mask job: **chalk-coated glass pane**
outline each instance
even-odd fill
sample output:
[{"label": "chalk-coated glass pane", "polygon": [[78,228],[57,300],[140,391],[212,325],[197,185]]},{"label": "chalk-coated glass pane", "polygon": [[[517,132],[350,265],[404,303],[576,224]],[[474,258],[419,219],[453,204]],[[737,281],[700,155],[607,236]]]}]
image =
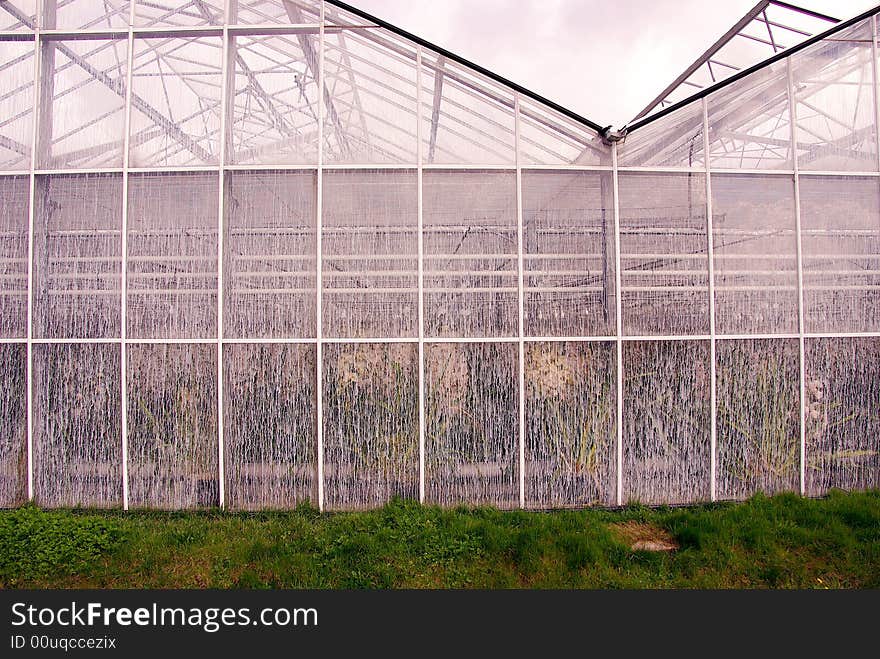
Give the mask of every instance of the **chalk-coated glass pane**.
[{"label": "chalk-coated glass pane", "polygon": [[525,334],[532,336],[560,336],[611,335],[615,333],[616,300],[615,289],[613,191],[611,173],[561,171],[525,171],[522,177]]},{"label": "chalk-coated glass pane", "polygon": [[613,504],[616,500],[616,348],[612,343],[569,342],[565,343],[530,343],[526,345],[525,366],[526,399],[525,494],[527,507],[547,508]]},{"label": "chalk-coated glass pane", "polygon": [[880,184],[876,178],[801,176],[800,182],[801,220],[803,260],[805,327],[807,332],[868,332],[880,330]]},{"label": "chalk-coated glass pane", "polygon": [[28,176],[16,176],[14,177],[0,177],[0,338],[27,338],[28,277],[28,240],[30,181]]},{"label": "chalk-coated glass pane", "polygon": [[219,506],[217,412],[217,348],[213,345],[141,345],[128,345],[128,416],[129,500],[132,507],[181,509]]},{"label": "chalk-coated glass pane", "polygon": [[233,510],[291,509],[302,501],[310,501],[317,506],[317,449],[315,401],[315,347],[304,345],[226,344],[224,348],[224,417],[225,481],[226,505]]},{"label": "chalk-coated glass pane", "polygon": [[791,177],[712,174],[716,332],[723,334],[785,333],[798,332],[798,313],[797,240],[795,217],[794,182]]},{"label": "chalk-coated glass pane", "polygon": [[123,201],[122,176],[115,174],[39,175],[36,180],[34,223],[34,336],[38,338],[107,338],[121,336],[122,205]]},{"label": "chalk-coated glass pane", "polygon": [[227,173],[224,273],[224,293],[225,332],[226,338],[302,338],[315,336],[316,280],[316,176],[314,171],[291,172],[255,171]]},{"label": "chalk-coated glass pane", "polygon": [[38,164],[45,169],[73,169],[119,167],[123,166],[127,59],[128,41],[124,39],[105,40],[43,41],[41,57],[40,106],[38,117]]},{"label": "chalk-coated glass pane", "polygon": [[217,174],[133,174],[129,177],[127,321],[129,338],[157,339],[208,338],[216,335],[217,313],[217,263],[218,201],[219,187]]},{"label": "chalk-coated glass pane", "polygon": [[329,31],[325,33],[324,73],[329,94],[324,99],[324,163],[362,164],[395,163],[416,165],[418,157],[417,85],[416,53],[415,46],[399,40],[387,30],[371,28],[353,30]]},{"label": "chalk-coated glass pane", "polygon": [[721,499],[744,499],[758,492],[772,494],[782,491],[799,491],[800,440],[799,349],[797,340],[732,340],[716,342],[717,380],[717,483],[717,496]]},{"label": "chalk-coated glass pane", "polygon": [[0,171],[25,170],[30,168],[33,137],[34,71],[34,42],[0,41],[0,75],[3,81],[2,93],[0,91]]},{"label": "chalk-coated glass pane", "polygon": [[231,141],[228,160],[237,164],[318,164],[318,127],[322,94],[317,82],[319,65],[319,36],[316,30],[281,36],[236,36],[231,46],[234,50],[234,92],[231,122]]},{"label": "chalk-coated glass pane", "polygon": [[447,343],[425,345],[426,485],[426,501],[442,505],[492,505],[502,508],[514,508],[519,506],[518,469],[518,439],[517,346],[511,343],[497,344],[490,343],[460,344]]},{"label": "chalk-coated glass pane", "polygon": [[161,167],[211,165],[219,163],[220,141],[222,62],[222,43],[220,37],[171,38],[135,38],[132,78],[132,99],[129,167]]},{"label": "chalk-coated glass pane", "polygon": [[705,174],[657,174],[621,173],[619,178],[622,321],[624,333],[628,335],[663,335],[706,334],[709,330],[706,204]]},{"label": "chalk-coated glass pane", "polygon": [[518,326],[518,288],[516,180],[514,172],[464,171],[425,171],[423,177],[424,274],[426,333],[430,336],[492,337],[516,335]]},{"label": "chalk-coated glass pane", "polygon": [[418,337],[418,185],[416,172],[385,170],[326,171],[323,176],[323,333],[329,337]]},{"label": "chalk-coated glass pane", "polygon": [[324,451],[325,503],[329,509],[351,509],[380,506],[395,497],[419,499],[418,349],[416,344],[397,343],[391,344],[326,345],[324,349]]},{"label": "chalk-coated glass pane", "polygon": [[707,341],[653,341],[624,343],[623,348],[624,389],[623,412],[623,501],[650,504],[673,504],[692,503],[708,499],[710,492],[710,441],[711,395],[709,345]]},{"label": "chalk-coated glass pane", "polygon": [[33,435],[34,495],[36,504],[47,507],[116,507],[122,504],[121,366],[120,344],[41,344],[33,346]]},{"label": "chalk-coated glass pane", "polygon": [[422,56],[421,93],[421,118],[422,159],[425,164],[473,164],[477,165],[504,164],[512,165],[516,162],[514,100],[512,92],[476,72],[440,55],[425,51]]},{"label": "chalk-coated glass pane", "polygon": [[0,508],[7,508],[23,504],[27,498],[27,346],[23,344],[0,344]]},{"label": "chalk-coated glass pane", "polygon": [[880,338],[844,338],[808,339],[806,343],[805,379],[806,453],[805,457],[806,495],[822,496],[832,488],[848,490],[877,489],[880,485],[880,371]]}]

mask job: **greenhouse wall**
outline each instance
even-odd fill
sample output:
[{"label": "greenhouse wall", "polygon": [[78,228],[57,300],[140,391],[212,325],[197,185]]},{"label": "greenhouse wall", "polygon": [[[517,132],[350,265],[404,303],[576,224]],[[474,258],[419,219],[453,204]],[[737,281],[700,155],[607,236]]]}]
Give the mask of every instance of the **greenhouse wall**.
[{"label": "greenhouse wall", "polygon": [[596,126],[451,55],[329,0],[223,0],[151,1],[13,0],[0,8],[0,506],[167,508],[287,509],[305,501],[327,510],[370,508],[399,496],[432,504],[540,509],[628,503],[683,504],[789,491],[817,497],[832,489],[880,488],[880,176],[877,15],[864,15],[826,37],[636,127],[621,141],[605,143]]}]

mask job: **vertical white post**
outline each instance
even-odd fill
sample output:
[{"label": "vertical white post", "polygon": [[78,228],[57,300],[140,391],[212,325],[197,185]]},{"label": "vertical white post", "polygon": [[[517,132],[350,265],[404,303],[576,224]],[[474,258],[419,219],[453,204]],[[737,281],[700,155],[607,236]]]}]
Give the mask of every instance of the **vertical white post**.
[{"label": "vertical white post", "polygon": [[226,182],[226,167],[230,145],[230,128],[232,124],[230,116],[233,110],[234,80],[234,63],[235,49],[228,28],[229,20],[236,0],[228,0],[225,7],[226,11],[222,36],[220,131],[218,188],[217,282],[217,371],[216,375],[217,379],[218,477],[218,501],[220,508],[226,508],[225,473],[224,402],[224,373],[223,352],[224,324],[224,285]]},{"label": "vertical white post", "polygon": [[319,510],[324,511],[323,412],[323,327],[322,323],[323,303],[322,291],[323,283],[322,244],[323,212],[323,160],[324,138],[324,114],[325,110],[324,97],[325,35],[325,4],[322,0],[321,7],[319,33],[318,98],[318,148],[316,224],[316,379],[317,457],[317,493]]},{"label": "vertical white post", "polygon": [[417,173],[418,195],[417,241],[418,249],[418,364],[419,428],[419,502],[425,504],[425,486],[426,482],[425,465],[425,394],[424,340],[425,336],[424,325],[424,252],[423,229],[423,186],[422,121],[422,48],[419,44],[416,55],[417,108],[416,118],[417,122]]},{"label": "vertical white post", "polygon": [[520,98],[519,94],[514,94],[515,128],[516,200],[517,224],[517,264],[518,278],[517,282],[518,304],[518,425],[518,447],[519,505],[521,509],[525,507],[525,371],[524,336],[525,331],[524,322],[524,255],[523,230],[522,174],[520,150],[521,146]]},{"label": "vertical white post", "polygon": [[805,363],[805,323],[803,281],[803,260],[799,174],[797,131],[797,119],[792,67],[790,57],[787,64],[789,107],[791,130],[791,155],[793,164],[794,180],[796,237],[797,257],[798,321],[799,349],[799,381],[800,403],[799,416],[800,430],[799,453],[799,487],[801,495],[805,495],[805,454],[806,450],[805,433],[806,410]]},{"label": "vertical white post", "polygon": [[616,337],[616,481],[616,502],[618,506],[623,505],[623,403],[624,399],[623,390],[623,341],[621,273],[620,234],[620,227],[618,155],[618,146],[616,142],[611,145],[614,234],[615,266]]},{"label": "vertical white post", "polygon": [[127,47],[127,57],[123,154],[123,187],[122,228],[121,309],[121,340],[120,344],[121,384],[121,432],[122,454],[122,492],[123,510],[129,510],[128,431],[127,339],[128,239],[129,182],[132,80],[134,40],[133,33],[135,10],[135,2],[132,0],[130,7]]},{"label": "vertical white post", "polygon": [[705,96],[702,101],[703,124],[702,129],[704,154],[706,189],[708,276],[710,343],[710,408],[711,412],[710,427],[710,500],[715,501],[717,497],[716,491],[717,475],[717,417],[716,328],[715,297],[713,207],[709,151],[709,145],[708,102]]},{"label": "vertical white post", "polygon": [[27,420],[26,458],[27,462],[27,501],[34,501],[33,420],[33,340],[34,252],[34,219],[36,200],[35,172],[37,164],[38,140],[38,126],[40,117],[41,89],[41,43],[40,28],[42,3],[37,3],[36,12],[36,22],[34,28],[34,93],[32,123],[32,135],[29,184],[27,284],[28,288],[27,303],[26,392]]}]

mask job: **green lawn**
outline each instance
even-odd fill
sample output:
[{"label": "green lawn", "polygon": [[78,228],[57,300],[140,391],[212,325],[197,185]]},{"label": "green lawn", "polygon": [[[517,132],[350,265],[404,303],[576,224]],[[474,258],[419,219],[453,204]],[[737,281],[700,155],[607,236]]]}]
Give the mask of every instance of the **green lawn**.
[{"label": "green lawn", "polygon": [[[720,504],[677,509],[633,507],[615,511],[503,512],[491,509],[442,509],[397,501],[372,512],[321,514],[309,507],[281,513],[70,511],[42,511],[34,507],[0,512],[0,587],[189,588],[670,588],[880,588],[880,491],[852,494],[836,492],[818,501],[791,496],[756,497],[742,504]],[[655,537],[679,546],[674,552],[655,552],[632,549],[635,540]]]}]

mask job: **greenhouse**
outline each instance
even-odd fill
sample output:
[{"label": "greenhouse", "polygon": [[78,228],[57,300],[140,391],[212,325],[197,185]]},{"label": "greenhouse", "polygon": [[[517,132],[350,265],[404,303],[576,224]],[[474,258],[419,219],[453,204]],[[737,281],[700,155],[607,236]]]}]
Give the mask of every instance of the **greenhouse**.
[{"label": "greenhouse", "polygon": [[539,509],[735,500],[784,490],[818,497],[830,489],[880,488],[880,148],[878,144],[878,9],[845,21],[764,0],[627,126],[606,128],[338,0],[12,0],[0,4],[0,506],[64,507],[286,509],[307,501],[323,510],[368,509],[398,496],[434,504]]}]

